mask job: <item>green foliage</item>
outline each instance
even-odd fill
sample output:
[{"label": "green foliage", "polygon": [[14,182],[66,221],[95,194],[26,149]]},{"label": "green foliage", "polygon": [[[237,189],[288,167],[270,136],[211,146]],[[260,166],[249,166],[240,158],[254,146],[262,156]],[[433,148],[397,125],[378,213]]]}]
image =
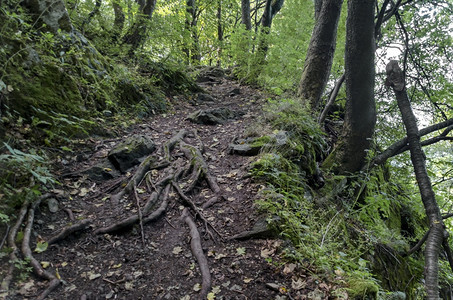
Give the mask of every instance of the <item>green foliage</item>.
[{"label": "green foliage", "polygon": [[9,262],[12,263],[14,265],[15,269],[18,273],[17,275],[20,281],[22,282],[29,278],[30,274],[31,274],[33,269],[32,268],[30,265],[30,260],[26,258],[25,260],[17,259]]},{"label": "green foliage", "polygon": [[29,154],[16,149],[14,149],[7,144],[3,144],[10,154],[0,154],[0,191],[2,191],[0,195],[0,210],[2,211],[1,222],[6,222],[14,212],[16,208],[21,206],[24,202],[30,202],[38,196],[46,187],[50,187],[57,183],[47,166],[47,161],[44,155],[39,155],[32,150]]},{"label": "green foliage", "polygon": [[87,136],[90,129],[94,124],[95,122],[67,114],[52,112],[47,112],[34,107],[35,113],[32,117],[31,127],[34,129],[42,129],[45,135],[44,143],[49,146],[55,146],[56,143],[63,143],[67,144],[70,143],[70,139],[74,137],[80,137]]}]

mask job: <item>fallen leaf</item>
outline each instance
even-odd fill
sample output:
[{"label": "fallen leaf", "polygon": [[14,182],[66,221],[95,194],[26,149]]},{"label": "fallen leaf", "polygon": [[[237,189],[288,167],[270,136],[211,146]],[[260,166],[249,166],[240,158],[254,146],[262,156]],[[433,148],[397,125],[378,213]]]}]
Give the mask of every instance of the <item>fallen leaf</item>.
[{"label": "fallen leaf", "polygon": [[46,242],[40,242],[42,241],[38,242],[36,247],[34,251],[38,253],[41,253],[47,250],[48,246],[48,243]]},{"label": "fallen leaf", "polygon": [[133,282],[126,282],[125,285],[125,289],[130,291],[134,290],[134,287]]},{"label": "fallen leaf", "polygon": [[197,283],[193,286],[193,290],[197,292],[201,290],[201,284]]},{"label": "fallen leaf", "polygon": [[66,262],[62,262],[61,265],[63,267],[67,266],[69,264]]},{"label": "fallen leaf", "polygon": [[243,282],[245,283],[249,283],[254,280],[251,278],[244,278]]},{"label": "fallen leaf", "polygon": [[123,265],[120,263],[115,265],[112,266],[112,268],[116,269],[114,268],[119,268]]},{"label": "fallen leaf", "polygon": [[215,298],[215,294],[211,292],[209,294],[208,292],[207,299],[208,300],[214,300]]},{"label": "fallen leaf", "polygon": [[91,280],[97,279],[97,278],[101,277],[101,274],[97,273],[97,274],[90,272],[88,272],[88,278]]},{"label": "fallen leaf", "polygon": [[295,269],[297,265],[293,263],[292,263],[285,265],[285,266],[283,270],[283,273],[286,274],[292,273]]},{"label": "fallen leaf", "polygon": [[40,263],[43,268],[45,269],[49,267],[50,266],[50,262],[46,261],[41,261]]},{"label": "fallen leaf", "polygon": [[227,257],[225,254],[220,253],[216,255],[215,258],[216,260],[221,259]]},{"label": "fallen leaf", "polygon": [[299,278],[296,282],[293,278],[291,286],[294,290],[299,290],[305,288],[307,284],[306,281],[305,281],[300,278]]},{"label": "fallen leaf", "polygon": [[267,258],[273,255],[275,251],[275,249],[268,249],[264,248],[266,249],[261,250],[261,257],[266,258]]},{"label": "fallen leaf", "polygon": [[235,201],[237,199],[234,197],[228,197],[227,200],[231,202],[231,201]]},{"label": "fallen leaf", "polygon": [[172,251],[172,253],[176,255],[182,252],[182,250],[183,252],[182,247],[178,246],[176,247],[174,247]]},{"label": "fallen leaf", "polygon": [[246,251],[247,250],[243,247],[239,247],[241,248],[237,248],[236,251],[238,255],[245,255]]},{"label": "fallen leaf", "polygon": [[87,188],[81,188],[79,194],[80,197],[83,197],[87,195],[89,191]]}]

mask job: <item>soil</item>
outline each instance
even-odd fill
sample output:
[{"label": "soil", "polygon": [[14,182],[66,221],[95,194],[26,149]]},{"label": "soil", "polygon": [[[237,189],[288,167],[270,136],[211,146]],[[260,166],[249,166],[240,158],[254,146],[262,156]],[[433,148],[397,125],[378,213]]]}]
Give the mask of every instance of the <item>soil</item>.
[{"label": "soil", "polygon": [[[199,84],[217,101],[213,102],[183,101],[175,97],[170,99],[173,105],[171,113],[154,117],[132,127],[123,137],[109,140],[92,138],[86,141],[86,151],[61,159],[61,186],[56,189],[59,208],[54,214],[50,212],[45,201],[36,209],[31,241],[32,251],[38,240],[47,241],[62,229],[89,219],[90,225],[49,246],[45,252],[32,254],[40,262],[48,262],[47,270],[61,279],[62,284],[50,293],[46,299],[205,299],[202,283],[207,278],[201,275],[200,260],[190,243],[197,238],[190,235],[188,224],[182,216],[184,210],[194,222],[201,238],[201,256],[205,256],[211,280],[207,298],[212,299],[336,299],[331,296],[334,287],[311,273],[308,261],[305,265],[288,262],[280,258],[287,244],[281,239],[248,239],[240,241],[230,238],[252,228],[256,222],[263,219],[254,204],[262,185],[247,175],[251,162],[258,158],[229,154],[229,144],[246,133],[256,131],[255,122],[262,113],[261,109],[267,97],[261,91],[242,85],[221,75],[212,81]],[[187,133],[182,141],[200,149],[210,175],[218,184],[220,191],[216,193],[207,182],[200,177],[192,189],[181,195],[173,185],[168,191],[168,206],[163,215],[147,223],[137,222],[133,225],[113,232],[97,234],[99,229],[114,224],[127,217],[139,215],[145,203],[159,187],[155,185],[168,174],[177,173],[178,168],[187,169],[189,163],[183,151],[177,147],[171,152],[171,166],[151,170],[148,174],[150,180],[143,180],[131,191],[116,201],[111,196],[119,192],[136,172],[136,167],[120,177],[98,182],[90,180],[82,172],[104,159],[113,146],[130,135],[141,134],[152,138],[159,150],[153,154],[160,163],[165,161],[163,146],[183,128]],[[189,114],[199,109],[225,108],[242,113],[238,117],[216,125],[201,125],[186,120]],[[48,281],[33,275],[25,283],[13,282],[14,295],[8,295],[5,299],[27,299],[36,297],[50,285]],[[180,178],[186,178],[185,185],[190,184],[189,174],[184,173]],[[162,194],[152,212],[159,208]],[[184,200],[184,195],[195,206]]]}]

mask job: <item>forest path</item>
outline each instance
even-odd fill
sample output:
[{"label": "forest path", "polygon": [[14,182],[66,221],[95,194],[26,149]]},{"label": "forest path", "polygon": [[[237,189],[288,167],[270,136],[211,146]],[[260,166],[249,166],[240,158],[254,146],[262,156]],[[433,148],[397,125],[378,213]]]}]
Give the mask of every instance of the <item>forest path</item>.
[{"label": "forest path", "polygon": [[[260,218],[253,203],[261,185],[252,182],[248,174],[249,164],[257,158],[229,154],[229,144],[248,131],[256,131],[254,120],[260,115],[265,98],[261,92],[250,87],[240,85],[224,76],[210,78],[201,85],[215,101],[205,102],[202,96],[186,102],[173,99],[174,108],[171,113],[154,117],[148,122],[136,125],[123,138],[112,140],[91,140],[90,151],[78,155],[61,173],[66,173],[58,199],[60,209],[52,214],[44,204],[36,211],[33,229],[46,242],[63,228],[89,220],[90,224],[84,223],[80,230],[53,244],[43,253],[33,253],[39,262],[50,262],[49,272],[57,272],[64,283],[49,295],[49,299],[206,299],[206,294],[213,299],[327,299],[329,286],[318,282],[295,264],[285,264],[278,258],[284,247],[281,240],[273,239],[251,239],[240,241],[230,238],[252,228]],[[150,137],[158,147],[152,155],[155,160],[144,172],[145,179],[140,178],[124,193],[118,193],[144,165],[136,167],[117,178],[101,181],[92,181],[82,172],[104,160],[113,146],[134,134]],[[195,110],[227,108],[234,112],[241,112],[222,124],[211,125],[195,124],[186,117]],[[49,283],[35,279],[14,299],[39,294]],[[124,220],[135,218],[134,225],[117,230]],[[197,231],[200,236],[201,250],[197,248]],[[147,222],[146,218],[154,214],[156,218]],[[199,163],[195,168],[193,162],[200,159]],[[37,243],[34,236],[31,245]]]}]

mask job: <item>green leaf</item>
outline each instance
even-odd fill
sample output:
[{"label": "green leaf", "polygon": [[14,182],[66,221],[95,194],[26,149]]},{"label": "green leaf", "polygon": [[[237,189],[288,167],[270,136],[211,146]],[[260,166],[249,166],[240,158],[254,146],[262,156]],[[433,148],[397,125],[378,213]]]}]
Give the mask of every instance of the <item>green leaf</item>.
[{"label": "green leaf", "polygon": [[48,246],[48,243],[46,242],[38,242],[36,247],[34,251],[38,253],[41,253],[47,250]]}]

